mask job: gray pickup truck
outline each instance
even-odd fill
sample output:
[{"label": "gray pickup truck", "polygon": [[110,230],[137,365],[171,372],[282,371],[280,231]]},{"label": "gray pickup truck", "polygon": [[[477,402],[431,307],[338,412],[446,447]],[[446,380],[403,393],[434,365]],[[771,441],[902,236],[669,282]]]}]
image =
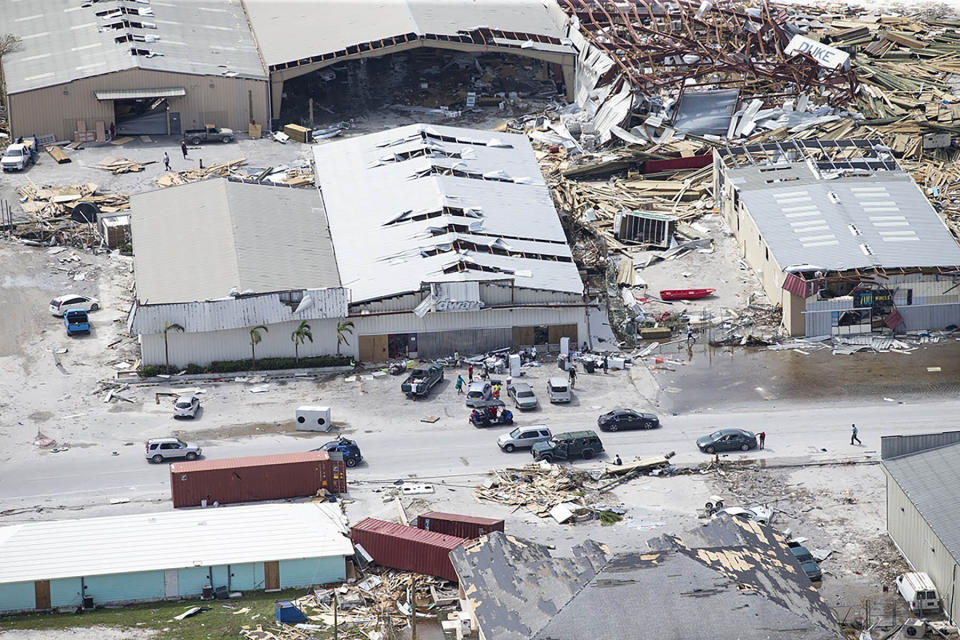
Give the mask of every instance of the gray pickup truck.
[{"label": "gray pickup truck", "polygon": [[442,365],[434,363],[420,365],[413,370],[411,374],[401,385],[401,390],[410,398],[422,397],[427,395],[432,388],[444,378],[444,371]]},{"label": "gray pickup truck", "polygon": [[225,143],[231,142],[235,136],[234,131],[228,128],[209,127],[205,129],[186,130],[183,136],[184,140],[193,145],[198,145],[204,142],[218,141]]}]

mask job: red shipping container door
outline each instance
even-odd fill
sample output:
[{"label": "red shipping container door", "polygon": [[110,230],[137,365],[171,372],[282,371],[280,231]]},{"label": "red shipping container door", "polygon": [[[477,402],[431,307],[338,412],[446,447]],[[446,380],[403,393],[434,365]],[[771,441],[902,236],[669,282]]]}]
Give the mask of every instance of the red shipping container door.
[{"label": "red shipping container door", "polygon": [[504,532],[504,520],[479,517],[439,512],[430,512],[419,516],[416,521],[416,526],[421,529],[468,539],[475,539],[494,531]]},{"label": "red shipping container door", "polygon": [[373,559],[376,564],[385,567],[439,577],[455,582],[459,582],[448,554],[463,543],[464,539],[371,518],[366,518],[353,526],[351,530],[351,538],[354,544],[359,544]]},{"label": "red shipping container door", "polygon": [[322,488],[333,494],[347,492],[346,467],[341,459],[332,459],[327,451],[175,463],[170,465],[171,496],[175,507],[200,506],[205,499],[210,505],[215,501],[222,504],[291,498],[315,495]]}]

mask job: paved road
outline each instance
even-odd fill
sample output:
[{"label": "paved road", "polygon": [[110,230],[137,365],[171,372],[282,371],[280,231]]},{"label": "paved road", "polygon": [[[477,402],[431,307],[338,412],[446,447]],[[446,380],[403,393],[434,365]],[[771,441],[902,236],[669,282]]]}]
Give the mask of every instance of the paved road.
[{"label": "paved road", "polygon": [[[677,463],[696,462],[707,458],[696,450],[694,440],[716,426],[738,426],[767,433],[767,449],[733,456],[760,457],[772,460],[802,457],[817,460],[837,460],[852,457],[879,457],[880,435],[933,432],[949,429],[950,417],[960,411],[960,401],[937,401],[903,405],[883,402],[866,405],[824,403],[825,407],[798,406],[771,412],[758,404],[755,410],[664,417],[661,430],[601,434],[610,457],[619,453],[623,459],[675,451]],[[169,494],[167,465],[152,465],[144,460],[140,443],[119,449],[117,457],[99,447],[45,455],[29,460],[12,460],[0,470],[0,510],[14,507],[102,504],[118,498],[165,501]],[[349,473],[351,481],[392,481],[398,478],[434,478],[483,473],[491,469],[523,464],[531,460],[527,452],[502,453],[494,442],[501,430],[477,430],[465,424],[426,432],[422,423],[413,434],[406,430],[382,430],[357,435],[367,462]],[[264,435],[225,441],[204,447],[208,455],[216,458],[306,450],[310,442],[286,435]],[[554,415],[550,425],[555,432],[587,427],[572,414],[568,417]],[[850,423],[857,422],[864,446],[850,446]],[[537,413],[519,415],[520,424],[536,424]],[[597,461],[577,464],[593,466]]]}]

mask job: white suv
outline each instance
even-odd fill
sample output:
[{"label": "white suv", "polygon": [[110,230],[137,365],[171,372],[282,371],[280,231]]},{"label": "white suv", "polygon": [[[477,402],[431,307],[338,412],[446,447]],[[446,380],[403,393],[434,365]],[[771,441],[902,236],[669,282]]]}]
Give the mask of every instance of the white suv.
[{"label": "white suv", "polygon": [[160,463],[172,458],[185,458],[189,461],[195,460],[202,454],[202,450],[198,445],[182,441],[176,438],[157,438],[148,440],[145,444],[145,455],[148,460],[155,463]]},{"label": "white suv", "polygon": [[49,312],[55,316],[62,317],[68,310],[79,309],[89,312],[98,310],[100,307],[99,301],[95,298],[77,295],[78,294],[66,294],[53,299],[49,305]]}]

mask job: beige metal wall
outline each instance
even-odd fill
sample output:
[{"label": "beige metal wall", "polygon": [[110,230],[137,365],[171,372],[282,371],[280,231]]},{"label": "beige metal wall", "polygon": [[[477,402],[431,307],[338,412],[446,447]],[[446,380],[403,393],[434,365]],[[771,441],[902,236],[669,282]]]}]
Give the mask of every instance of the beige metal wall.
[{"label": "beige metal wall", "polygon": [[186,91],[186,96],[169,98],[170,111],[181,113],[181,129],[201,127],[206,123],[232,128],[239,132],[246,132],[250,118],[249,106],[252,100],[254,121],[266,124],[268,100],[268,82],[264,80],[202,76],[132,69],[124,71],[81,79],[67,84],[10,95],[10,119],[13,135],[21,136],[54,134],[58,140],[73,140],[77,120],[85,120],[88,131],[94,129],[96,120],[103,120],[108,128],[114,117],[113,101],[98,101],[94,92],[106,90],[145,89],[183,87]]},{"label": "beige metal wall", "polygon": [[886,516],[888,533],[902,554],[914,570],[928,573],[936,586],[943,603],[944,611],[955,623],[960,617],[960,603],[957,599],[960,595],[960,568],[924,519],[893,478],[885,470],[886,480]]}]

